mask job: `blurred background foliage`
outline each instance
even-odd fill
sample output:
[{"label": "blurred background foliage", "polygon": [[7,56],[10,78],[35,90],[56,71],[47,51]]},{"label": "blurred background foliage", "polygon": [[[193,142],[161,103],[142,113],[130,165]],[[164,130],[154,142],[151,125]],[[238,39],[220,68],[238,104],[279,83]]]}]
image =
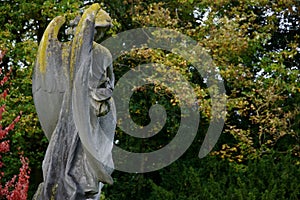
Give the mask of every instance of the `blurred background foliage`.
[{"label": "blurred background foliage", "polygon": [[[33,194],[41,179],[41,164],[48,142],[40,127],[33,102],[31,90],[31,76],[39,42],[47,25],[56,16],[66,14],[68,21],[81,14],[85,7],[95,2],[101,3],[102,8],[110,14],[113,20],[114,27],[106,34],[106,38],[123,31],[143,27],[162,27],[174,29],[195,39],[200,46],[204,47],[213,59],[224,81],[228,100],[227,105],[227,119],[220,139],[210,155],[200,160],[197,156],[211,117],[210,108],[210,98],[203,77],[193,69],[192,65],[179,56],[162,50],[145,48],[133,50],[125,53],[114,62],[114,69],[117,80],[130,69],[142,64],[153,62],[163,64],[179,72],[189,80],[196,93],[201,119],[197,136],[192,145],[182,157],[170,166],[155,172],[140,174],[132,174],[116,171],[112,174],[115,182],[113,186],[104,186],[102,199],[112,200],[119,199],[277,199],[300,199],[300,149],[299,145],[300,119],[300,55],[299,39],[300,15],[300,2],[296,0],[279,0],[275,1],[257,0],[159,0],[143,1],[139,0],[67,1],[42,1],[0,0],[0,50],[7,52],[0,66],[4,72],[12,69],[10,89],[6,109],[11,111],[2,123],[7,123],[22,111],[22,117],[11,137],[12,151],[19,147],[29,159],[32,171],[29,197]],[[150,152],[166,145],[175,135],[180,123],[180,104],[172,92],[162,85],[153,84],[137,88],[130,102],[130,112],[134,121],[142,126],[150,122],[148,111],[152,104],[159,103],[166,108],[168,118],[165,126],[155,137],[148,139],[138,139],[128,136],[118,127],[116,131],[116,140],[120,147],[135,152]],[[13,154],[5,161],[7,174],[16,174],[19,166],[17,153]],[[69,26],[67,22],[60,32],[60,41],[72,39],[67,33]],[[158,72],[165,72],[158,68]]]}]

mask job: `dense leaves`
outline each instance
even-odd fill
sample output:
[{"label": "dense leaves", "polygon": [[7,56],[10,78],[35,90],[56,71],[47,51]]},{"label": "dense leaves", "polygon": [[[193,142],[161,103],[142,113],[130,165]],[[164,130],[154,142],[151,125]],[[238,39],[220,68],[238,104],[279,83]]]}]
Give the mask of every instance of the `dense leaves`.
[{"label": "dense leaves", "polygon": [[[210,54],[224,81],[227,95],[227,119],[220,139],[210,156],[204,160],[198,160],[197,155],[211,117],[211,106],[210,97],[203,77],[195,71],[192,65],[181,57],[172,53],[147,47],[126,52],[113,63],[117,81],[129,70],[142,64],[151,63],[163,64],[183,75],[194,88],[201,118],[198,134],[193,144],[183,157],[171,166],[156,172],[145,174],[130,174],[119,172],[114,172],[115,185],[104,188],[104,199],[242,199],[246,196],[250,199],[299,199],[299,180],[292,178],[299,176],[300,154],[299,140],[300,124],[300,67],[299,28],[300,4],[298,0],[280,0],[276,1],[256,0],[200,0],[175,0],[171,1],[157,0],[144,1],[138,0],[123,1],[115,0],[103,0],[100,5],[109,12],[113,20],[114,27],[107,33],[106,38],[119,32],[141,27],[163,27],[176,30],[191,37]],[[97,1],[1,1],[0,2],[0,43],[0,51],[7,54],[0,66],[5,74],[11,70],[12,83],[7,94],[10,100],[5,107],[11,114],[5,118],[8,122],[14,119],[19,112],[24,112],[11,138],[12,145],[21,147],[33,166],[33,177],[32,192],[40,180],[40,168],[47,142],[40,128],[32,100],[31,89],[31,75],[38,44],[47,25],[55,16],[65,14],[68,20],[81,13],[85,6]],[[166,108],[168,117],[164,128],[154,137],[147,139],[139,139],[129,136],[118,127],[116,134],[117,145],[132,152],[150,152],[161,148],[173,139],[180,124],[180,103],[173,93],[164,85],[154,84],[136,88],[130,103],[131,118],[139,125],[150,124],[149,109],[153,104],[159,103]],[[72,38],[68,33],[69,27],[67,23],[60,33],[60,40],[65,41]],[[168,73],[157,67],[157,73]]]},{"label": "dense leaves", "polygon": [[[0,128],[0,170],[1,168],[0,177],[0,199],[17,200],[25,200],[27,199],[29,183],[29,177],[30,171],[29,167],[28,158],[24,157],[22,152],[18,151],[20,155],[20,159],[22,166],[20,167],[18,176],[15,174],[11,179],[6,173],[7,169],[9,165],[6,165],[9,163],[3,162],[5,157],[10,151],[10,141],[8,138],[9,133],[15,129],[15,125],[20,121],[21,116],[19,115],[15,117],[15,119],[6,126],[3,119],[3,114],[6,110],[5,111],[6,107],[4,103],[6,103],[6,99],[8,92],[7,83],[9,83],[9,77],[10,73],[3,74],[0,68],[0,73],[3,77],[0,82],[1,90],[0,99],[1,103],[0,112],[0,123],[1,121]],[[0,62],[1,62],[5,54],[4,50],[1,54]]]}]

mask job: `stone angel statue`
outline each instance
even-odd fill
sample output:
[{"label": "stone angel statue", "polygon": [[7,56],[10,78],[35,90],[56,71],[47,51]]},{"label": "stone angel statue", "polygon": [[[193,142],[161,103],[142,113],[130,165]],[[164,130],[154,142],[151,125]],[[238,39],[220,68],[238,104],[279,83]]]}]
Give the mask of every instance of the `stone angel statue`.
[{"label": "stone angel statue", "polygon": [[96,42],[112,24],[109,15],[100,8],[99,4],[92,4],[82,15],[75,31],[73,41],[65,42],[60,42],[57,38],[58,33],[65,20],[64,16],[59,16],[53,19],[46,29],[40,43],[33,76],[33,95],[37,113],[43,130],[48,139],[49,143],[43,163],[43,180],[33,198],[43,200],[50,199],[67,200],[99,199],[101,188],[104,183],[113,184],[111,175],[114,166],[112,158],[112,151],[114,135],[116,124],[116,114],[114,102],[111,97],[114,87],[114,78],[111,53],[107,49]]}]

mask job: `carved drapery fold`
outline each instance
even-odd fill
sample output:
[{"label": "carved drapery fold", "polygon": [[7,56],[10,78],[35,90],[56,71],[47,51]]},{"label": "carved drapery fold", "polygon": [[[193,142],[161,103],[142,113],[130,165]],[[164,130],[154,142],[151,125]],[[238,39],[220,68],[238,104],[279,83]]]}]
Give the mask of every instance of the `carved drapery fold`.
[{"label": "carved drapery fold", "polygon": [[[114,85],[114,78],[112,70],[112,60],[109,51],[104,47],[94,42],[95,19],[99,13],[109,15],[100,9],[99,4],[93,4],[83,14],[77,27],[73,40],[62,44],[57,38],[58,31],[65,21],[64,17],[60,16],[53,19],[46,29],[39,47],[33,78],[33,93],[36,109],[44,132],[49,141],[47,151],[43,163],[43,176],[44,180],[35,194],[34,199],[98,199],[100,187],[99,182],[112,184],[111,174],[113,170],[113,163],[111,153],[116,122],[116,115],[114,102],[111,97]],[[111,22],[110,18],[104,22]]]}]

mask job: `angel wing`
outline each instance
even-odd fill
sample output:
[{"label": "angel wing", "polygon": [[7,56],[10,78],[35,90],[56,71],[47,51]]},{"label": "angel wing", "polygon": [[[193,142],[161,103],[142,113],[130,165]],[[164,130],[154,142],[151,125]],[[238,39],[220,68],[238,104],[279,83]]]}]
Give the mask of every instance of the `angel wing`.
[{"label": "angel wing", "polygon": [[65,17],[60,16],[53,19],[49,24],[45,31],[39,46],[38,53],[35,65],[32,82],[32,89],[35,106],[42,128],[49,141],[52,134],[57,124],[57,123],[61,109],[64,94],[69,83],[69,74],[68,74],[70,47],[70,42],[65,43],[61,43],[57,38],[60,27],[65,23]]},{"label": "angel wing", "polygon": [[[89,164],[95,172],[95,174],[99,180],[105,183],[113,183],[110,174],[112,170],[107,168],[106,164],[112,167],[111,151],[113,144],[113,135],[109,138],[105,137],[105,132],[114,133],[114,126],[108,126],[115,115],[110,114],[111,117],[103,117],[105,124],[101,129],[100,125],[96,130],[91,124],[95,125],[94,120],[98,119],[90,111],[90,105],[88,79],[92,62],[94,32],[96,15],[101,8],[97,3],[90,6],[83,14],[76,28],[73,40],[67,43],[62,43],[58,41],[57,36],[60,28],[65,22],[64,17],[58,17],[52,20],[48,26],[44,34],[40,44],[33,77],[33,95],[39,119],[46,136],[50,139],[59,119],[63,119],[66,109],[68,109],[69,114],[73,114],[74,124],[76,128]],[[109,57],[107,62],[111,64],[111,57]],[[104,126],[106,131],[101,130]],[[114,108],[113,103],[110,107]],[[100,14],[105,12],[101,11]]]},{"label": "angel wing", "polygon": [[34,101],[39,120],[46,137],[50,140],[52,134],[57,124],[63,103],[64,97],[66,92],[70,92],[72,85],[74,75],[80,66],[90,57],[92,48],[95,16],[100,8],[99,4],[94,4],[86,10],[79,23],[73,40],[70,42],[60,42],[57,37],[59,31],[61,27],[65,22],[65,19],[62,15],[55,18],[50,22],[45,31],[39,46],[38,53],[35,65],[32,82],[32,89]]}]

